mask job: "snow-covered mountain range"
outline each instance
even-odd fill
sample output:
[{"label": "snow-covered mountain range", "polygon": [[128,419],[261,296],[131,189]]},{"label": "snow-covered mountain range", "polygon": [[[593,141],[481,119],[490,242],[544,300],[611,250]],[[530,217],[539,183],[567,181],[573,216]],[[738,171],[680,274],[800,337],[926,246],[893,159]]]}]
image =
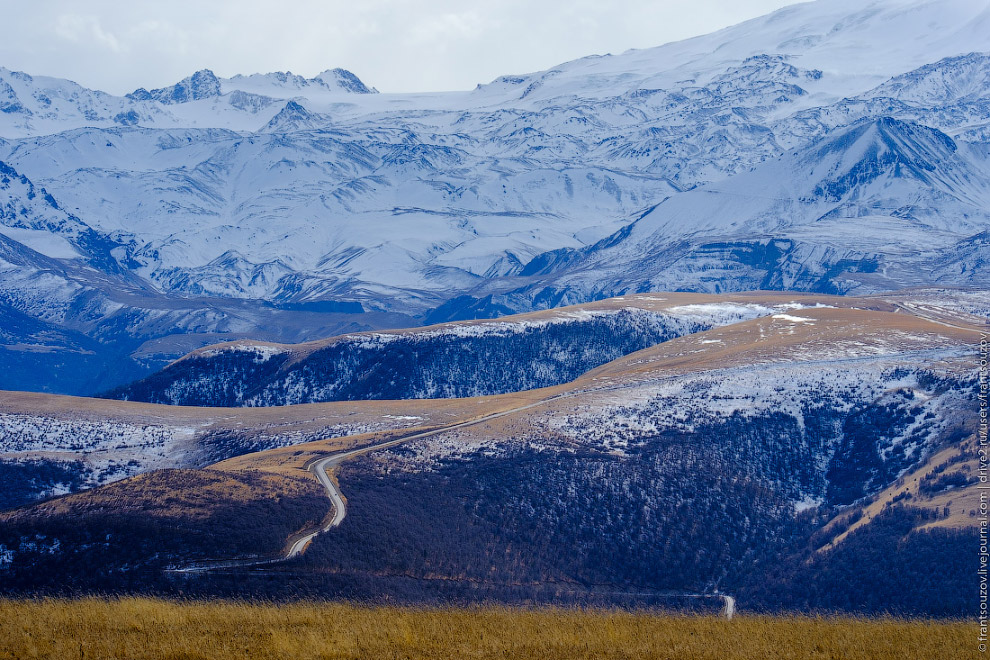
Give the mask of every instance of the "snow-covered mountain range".
[{"label": "snow-covered mountain range", "polygon": [[114,96],[62,80],[0,70],[0,315],[7,320],[0,362],[15,366],[0,386],[19,389],[26,373],[70,363],[88,376],[53,386],[63,392],[107,387],[212,340],[245,337],[293,342],[356,330],[503,314],[649,290],[727,291],[760,288],[866,293],[919,285],[986,287],[990,280],[990,3],[985,0],[823,0],[798,5],[695,39],[617,55],[588,57],[537,73],[505,76],[466,93],[380,94],[349,72],[334,68],[311,78],[285,72],[220,78],[204,69],[170,87]]}]

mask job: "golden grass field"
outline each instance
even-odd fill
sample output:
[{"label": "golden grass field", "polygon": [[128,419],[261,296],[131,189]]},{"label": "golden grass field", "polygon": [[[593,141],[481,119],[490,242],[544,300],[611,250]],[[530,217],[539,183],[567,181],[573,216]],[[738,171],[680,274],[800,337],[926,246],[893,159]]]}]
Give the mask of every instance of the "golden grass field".
[{"label": "golden grass field", "polygon": [[115,600],[76,600],[0,601],[0,658],[83,658],[172,659],[391,658],[452,660],[462,658],[498,658],[555,660],[628,658],[647,659],[841,659],[846,660],[957,659],[977,657],[975,627],[969,623],[796,617],[738,617],[730,621],[710,617],[600,611],[489,608],[441,609],[366,607],[342,604],[269,605],[226,602],[179,602],[130,598]]}]

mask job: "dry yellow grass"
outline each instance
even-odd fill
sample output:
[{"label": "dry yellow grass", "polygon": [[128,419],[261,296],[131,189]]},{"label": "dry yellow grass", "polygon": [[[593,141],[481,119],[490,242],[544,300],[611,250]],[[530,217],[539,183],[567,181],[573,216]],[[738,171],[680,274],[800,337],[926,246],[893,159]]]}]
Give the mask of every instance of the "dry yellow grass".
[{"label": "dry yellow grass", "polygon": [[628,379],[639,375],[678,374],[771,362],[797,362],[811,360],[836,360],[855,355],[866,356],[883,352],[906,351],[971,345],[975,353],[980,331],[959,326],[949,326],[914,315],[866,309],[830,308],[799,309],[793,313],[809,322],[792,323],[785,318],[763,317],[677,338],[621,357],[586,373],[572,383],[572,387],[595,381]]},{"label": "dry yellow grass", "polygon": [[875,660],[911,658],[976,658],[976,634],[972,625],[963,623],[815,618],[739,617],[730,622],[710,617],[685,617],[617,612],[559,610],[370,608],[339,604],[260,605],[222,602],[179,603],[147,599],[97,600],[68,601],[0,601],[0,658],[105,658],[156,659],[392,658],[453,660],[460,658],[566,659],[657,658],[684,660],[757,658]]},{"label": "dry yellow grass", "polygon": [[226,472],[212,469],[194,470],[171,469],[149,472],[99,488],[48,500],[23,509],[0,512],[0,523],[21,517],[78,516],[86,513],[103,512],[129,513],[140,512],[148,517],[189,521],[210,519],[223,505],[283,498],[299,498],[308,495],[326,499],[323,490],[309,473],[301,472],[297,475],[274,474],[261,470],[246,473]]}]

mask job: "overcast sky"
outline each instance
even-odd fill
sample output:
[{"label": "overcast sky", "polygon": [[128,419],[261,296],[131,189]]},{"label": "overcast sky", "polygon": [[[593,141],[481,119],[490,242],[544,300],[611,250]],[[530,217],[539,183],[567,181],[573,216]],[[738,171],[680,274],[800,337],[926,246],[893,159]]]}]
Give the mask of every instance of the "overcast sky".
[{"label": "overcast sky", "polygon": [[129,0],[35,0],[31,2],[0,0],[0,18],[5,26],[0,46],[0,66],[33,74],[68,78],[86,86],[120,94],[141,87],[159,87],[171,84],[197,70],[208,67],[224,78],[233,74],[290,70],[310,77],[328,68],[345,67],[382,92],[398,92],[470,89],[500,75],[535,71],[590,54],[619,53],[632,48],[645,48],[709,32],[793,4],[794,0],[458,0],[285,0],[279,3],[256,0]]}]

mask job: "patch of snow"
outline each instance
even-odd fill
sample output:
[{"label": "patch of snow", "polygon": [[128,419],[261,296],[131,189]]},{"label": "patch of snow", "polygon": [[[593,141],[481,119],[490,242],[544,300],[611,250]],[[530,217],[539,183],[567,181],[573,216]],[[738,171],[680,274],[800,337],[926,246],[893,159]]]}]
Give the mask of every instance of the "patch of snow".
[{"label": "patch of snow", "polygon": [[803,317],[794,316],[787,314],[775,314],[770,318],[789,321],[795,323],[805,323],[814,324],[814,319]]},{"label": "patch of snow", "polygon": [[76,259],[82,256],[76,249],[64,236],[47,231],[14,227],[10,227],[0,224],[0,233],[22,244],[39,253],[52,258],[69,259]]},{"label": "patch of snow", "polygon": [[286,349],[281,347],[262,344],[242,343],[237,343],[220,348],[204,350],[197,354],[204,357],[214,357],[225,352],[243,352],[255,354],[255,362],[265,362],[275,356],[290,352]]},{"label": "patch of snow", "polygon": [[794,502],[794,509],[795,513],[800,513],[803,511],[821,506],[824,502],[824,498],[811,496],[809,495],[802,499]]}]

